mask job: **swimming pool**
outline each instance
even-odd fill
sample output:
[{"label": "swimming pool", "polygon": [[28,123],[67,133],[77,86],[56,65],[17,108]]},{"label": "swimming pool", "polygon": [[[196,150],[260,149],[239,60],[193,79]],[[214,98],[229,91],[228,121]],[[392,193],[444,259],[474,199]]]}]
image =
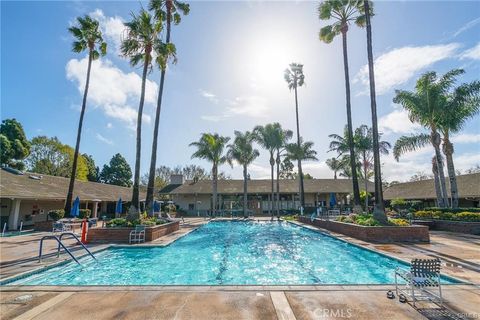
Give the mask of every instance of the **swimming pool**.
[{"label": "swimming pool", "polygon": [[285,222],[214,222],[205,225],[165,247],[112,247],[97,254],[98,263],[89,257],[80,259],[82,266],[70,262],[15,281],[8,284],[15,285],[247,285],[354,284],[386,284],[394,282],[393,271],[397,266],[405,266],[402,262],[347,243],[319,232]]}]

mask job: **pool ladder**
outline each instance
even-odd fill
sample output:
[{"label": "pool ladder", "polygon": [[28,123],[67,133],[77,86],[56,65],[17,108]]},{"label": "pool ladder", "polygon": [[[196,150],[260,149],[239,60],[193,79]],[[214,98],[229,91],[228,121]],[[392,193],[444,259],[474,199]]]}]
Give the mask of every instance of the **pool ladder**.
[{"label": "pool ladder", "polygon": [[42,256],[43,242],[45,240],[53,240],[57,241],[58,245],[57,252],[57,258],[59,257],[60,253],[60,249],[63,248],[77,264],[81,265],[81,263],[75,257],[67,247],[63,244],[62,239],[65,236],[70,236],[77,240],[77,241],[87,252],[92,258],[96,260],[95,256],[91,253],[89,249],[85,246],[75,234],[71,232],[66,232],[64,233],[63,233],[59,236],[53,235],[49,235],[42,237],[40,241],[39,256],[39,262],[43,261],[42,260]]}]

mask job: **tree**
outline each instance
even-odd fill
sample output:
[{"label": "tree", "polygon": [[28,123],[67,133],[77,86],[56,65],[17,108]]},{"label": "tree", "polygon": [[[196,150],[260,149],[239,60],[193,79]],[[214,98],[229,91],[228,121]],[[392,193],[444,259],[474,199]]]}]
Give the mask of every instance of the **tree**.
[{"label": "tree", "polygon": [[[285,130],[280,127],[277,127],[276,136],[276,140],[275,138],[276,144],[276,200],[277,206],[276,204],[277,217],[281,216],[280,215],[280,185],[279,181],[280,177],[280,171],[281,159],[286,151],[286,146],[288,142],[293,136],[293,132],[290,130]],[[300,190],[304,190],[301,187]],[[303,182],[303,176],[302,179]]]},{"label": "tree", "polygon": [[212,182],[213,204],[212,212],[214,217],[216,215],[217,205],[217,196],[218,174],[218,167],[223,164],[227,162],[227,158],[224,154],[224,150],[230,138],[221,136],[216,133],[203,133],[200,138],[198,142],[193,142],[188,146],[192,146],[196,147],[196,151],[192,154],[192,158],[204,159],[212,163]]},{"label": "tree", "polygon": [[334,157],[326,160],[326,164],[334,173],[334,179],[337,179],[337,172],[341,170],[342,169],[342,165],[341,161],[337,158]]},{"label": "tree", "polygon": [[275,198],[274,179],[274,173],[275,159],[274,155],[278,145],[278,134],[277,130],[282,126],[278,123],[271,123],[264,126],[256,126],[253,131],[255,136],[255,141],[262,147],[268,151],[270,156],[269,161],[271,168],[271,194],[270,205],[271,203],[270,212],[273,220]]},{"label": "tree", "polygon": [[[347,0],[343,1],[333,0],[326,0],[321,3],[318,8],[318,12],[320,20],[334,20],[333,24],[321,28],[319,35],[320,40],[326,43],[331,43],[336,36],[342,34],[342,42],[345,80],[346,98],[346,102],[348,142],[350,157],[350,163],[351,169],[355,167],[356,160],[353,141],[353,129],[351,111],[350,85],[347,46],[347,33],[349,28],[349,24],[353,21],[358,26],[363,27],[365,24],[365,18],[363,2],[359,0]],[[352,179],[354,199],[354,204],[358,212],[360,205],[360,195],[356,170],[352,170]]]},{"label": "tree", "polygon": [[[367,36],[367,52],[368,60],[369,78],[370,90],[371,110],[372,124],[373,154],[374,179],[375,189],[375,203],[373,213],[374,218],[385,225],[388,221],[385,211],[383,196],[383,192],[380,155],[380,136],[378,130],[377,108],[376,101],[375,79],[374,72],[374,66],[372,42],[371,22],[369,17],[373,16],[373,2],[367,0],[363,0]],[[368,192],[366,192],[366,204],[368,204]]]},{"label": "tree", "polygon": [[[303,86],[304,82],[303,65],[298,63],[291,63],[288,69],[285,70],[284,75],[285,80],[287,83],[290,90],[294,90],[296,114],[297,145],[300,147],[301,139],[299,125],[298,101],[297,88]],[[299,189],[300,201],[302,208],[305,207],[304,190],[303,176],[302,169],[301,160],[299,159],[297,164],[298,168],[299,176]],[[278,170],[278,164],[277,166],[277,172]]]},{"label": "tree", "polygon": [[132,187],[132,174],[131,167],[123,156],[119,152],[113,156],[108,165],[105,164],[100,174],[100,181],[103,183],[121,186],[128,187]]},{"label": "tree", "polygon": [[431,175],[429,175],[422,171],[418,171],[420,172],[417,172],[409,178],[409,182],[420,181],[432,179],[433,176]]},{"label": "tree", "polygon": [[95,165],[95,162],[92,156],[84,153],[82,156],[84,159],[85,160],[88,171],[87,176],[88,181],[97,182],[98,182],[99,178],[99,167]]},{"label": "tree", "polygon": [[0,126],[0,158],[1,164],[21,170],[24,168],[23,160],[30,154],[30,143],[26,137],[23,127],[16,119],[5,119]]},{"label": "tree", "polygon": [[280,168],[280,173],[279,178],[282,179],[295,179],[295,176],[293,171],[294,167],[294,164],[289,160],[285,158],[284,158],[281,163]]},{"label": "tree", "polygon": [[466,170],[465,169],[465,174],[469,174],[480,173],[480,165],[478,164],[476,164],[476,165]]},{"label": "tree", "polygon": [[[443,138],[442,150],[445,156],[450,185],[451,194],[452,208],[457,208],[459,200],[455,169],[453,160],[454,146],[450,139],[450,134],[459,132],[464,126],[466,122],[480,112],[480,81],[475,81],[463,84],[449,92],[455,81],[455,76],[447,86],[443,99],[440,99],[439,107],[440,111],[437,115],[437,123],[439,130],[442,134]],[[458,74],[463,74],[464,70],[458,70]]]},{"label": "tree", "polygon": [[183,175],[186,180],[201,180],[208,179],[208,174],[205,170],[205,169],[197,165],[191,164],[193,165],[188,165],[184,167],[183,166],[182,173]]},{"label": "tree", "polygon": [[77,136],[73,160],[72,171],[70,175],[70,180],[64,209],[65,213],[69,214],[71,209],[76,172],[80,146],[81,136],[89,86],[92,61],[97,59],[101,56],[105,55],[107,50],[107,44],[104,42],[101,31],[99,27],[99,22],[93,19],[90,16],[86,15],[83,17],[77,17],[77,25],[72,26],[67,30],[74,36],[75,40],[73,43],[72,51],[76,53],[81,53],[88,49],[88,61],[87,74],[78,127],[77,132]]},{"label": "tree", "polygon": [[[286,152],[287,150],[286,158],[292,161],[299,161],[297,160],[306,161],[316,161],[318,160],[316,156],[317,152],[312,149],[314,143],[309,141],[305,142],[301,138],[300,146],[296,143],[291,143],[286,145]],[[307,179],[312,178],[309,174],[303,175],[302,172],[303,178]]]},{"label": "tree", "polygon": [[161,59],[163,52],[163,45],[157,37],[162,28],[161,21],[156,20],[146,11],[143,8],[138,15],[132,14],[132,21],[125,23],[127,33],[126,38],[122,41],[121,48],[122,56],[130,58],[130,63],[133,67],[143,62],[143,67],[141,89],[137,120],[136,141],[136,152],[132,198],[131,203],[132,205],[129,219],[134,219],[138,216],[140,208],[139,193],[141,146],[141,133],[146,81],[147,75],[152,66],[152,55],[153,51],[157,54],[157,58]]},{"label": "tree", "polygon": [[409,115],[410,121],[415,122],[430,130],[430,143],[434,147],[441,192],[442,196],[439,202],[439,207],[446,207],[449,203],[446,186],[440,147],[442,137],[439,132],[439,125],[438,118],[442,110],[442,106],[445,102],[446,96],[457,76],[464,72],[459,69],[453,69],[439,78],[435,72],[428,72],[422,75],[417,81],[415,91],[397,90],[393,101],[402,105]]},{"label": "tree", "polygon": [[[57,137],[49,138],[45,136],[39,136],[32,139],[31,144],[30,155],[25,159],[29,172],[65,177],[70,177],[74,160],[74,149],[67,145],[62,144]],[[74,178],[81,180],[87,181],[88,168],[85,160],[83,156],[79,155],[75,172],[77,176]]]},{"label": "tree", "polygon": [[172,21],[177,26],[181,21],[181,13],[186,16],[188,14],[190,9],[188,4],[175,0],[151,0],[149,4],[149,10],[153,11],[156,20],[161,22],[166,21],[166,32],[165,45],[162,46],[157,59],[157,63],[161,71],[159,91],[158,94],[153,136],[151,157],[149,173],[149,178],[147,186],[146,202],[149,207],[153,202],[154,186],[156,162],[158,141],[158,135],[164,85],[167,66],[169,59],[173,57],[175,63],[175,46],[170,42],[171,32],[171,25]]},{"label": "tree", "polygon": [[249,216],[247,215],[248,203],[248,197],[247,199],[248,192],[247,188],[248,174],[248,167],[259,155],[259,151],[253,148],[253,144],[254,136],[251,132],[247,131],[243,133],[239,131],[234,131],[235,137],[233,143],[228,145],[227,160],[233,168],[233,160],[243,167],[243,214],[245,218]]}]

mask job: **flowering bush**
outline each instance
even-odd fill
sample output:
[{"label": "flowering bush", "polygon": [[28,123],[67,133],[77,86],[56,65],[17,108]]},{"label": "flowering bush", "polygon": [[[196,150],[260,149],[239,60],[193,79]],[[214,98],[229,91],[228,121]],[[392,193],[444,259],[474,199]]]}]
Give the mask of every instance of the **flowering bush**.
[{"label": "flowering bush", "polygon": [[480,212],[469,212],[467,211],[455,213],[456,212],[443,212],[439,210],[423,210],[415,212],[414,217],[417,219],[436,219],[441,220],[464,221],[469,221],[473,222],[480,221]]}]

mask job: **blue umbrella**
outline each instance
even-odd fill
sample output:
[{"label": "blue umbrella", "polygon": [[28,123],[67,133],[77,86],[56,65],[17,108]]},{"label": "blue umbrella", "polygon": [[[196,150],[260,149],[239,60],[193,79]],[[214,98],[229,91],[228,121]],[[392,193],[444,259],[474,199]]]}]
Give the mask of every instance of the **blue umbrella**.
[{"label": "blue umbrella", "polygon": [[122,200],[120,197],[119,200],[118,200],[116,205],[115,214],[122,214],[123,209],[122,206]]},{"label": "blue umbrella", "polygon": [[334,192],[330,193],[330,197],[329,204],[330,202],[330,207],[334,207],[337,203],[336,197]]},{"label": "blue umbrella", "polygon": [[78,217],[80,214],[80,200],[78,196],[77,196],[75,200],[74,199],[73,207],[72,207],[70,215],[73,217]]},{"label": "blue umbrella", "polygon": [[155,212],[160,212],[161,210],[160,202],[156,201],[154,201],[153,210]]}]

